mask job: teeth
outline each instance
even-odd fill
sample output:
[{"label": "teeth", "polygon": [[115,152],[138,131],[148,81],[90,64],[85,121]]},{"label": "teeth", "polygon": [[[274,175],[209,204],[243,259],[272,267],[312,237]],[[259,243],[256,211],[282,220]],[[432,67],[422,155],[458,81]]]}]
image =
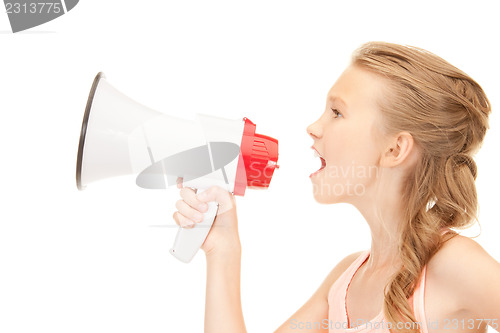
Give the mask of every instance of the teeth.
[{"label": "teeth", "polygon": [[[314,161],[312,158],[309,166],[311,170],[317,169],[316,170],[313,174],[310,175],[316,174],[326,167],[326,162],[322,156],[313,148]],[[317,158],[319,158],[321,162],[319,169],[318,170]]]}]

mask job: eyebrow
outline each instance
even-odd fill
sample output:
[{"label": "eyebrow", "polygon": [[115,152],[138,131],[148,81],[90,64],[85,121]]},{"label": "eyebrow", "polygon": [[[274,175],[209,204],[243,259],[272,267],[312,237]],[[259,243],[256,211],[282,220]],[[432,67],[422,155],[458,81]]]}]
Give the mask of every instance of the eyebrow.
[{"label": "eyebrow", "polygon": [[347,105],[344,100],[343,101],[340,97],[332,95],[328,95],[327,99],[328,99],[329,102],[340,102],[347,110]]}]

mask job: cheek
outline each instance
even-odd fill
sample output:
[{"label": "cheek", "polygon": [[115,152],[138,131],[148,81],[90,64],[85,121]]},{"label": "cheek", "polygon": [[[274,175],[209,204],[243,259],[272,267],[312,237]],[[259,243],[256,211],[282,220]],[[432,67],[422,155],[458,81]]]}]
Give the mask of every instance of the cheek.
[{"label": "cheek", "polygon": [[364,135],[360,133],[360,135],[350,135],[348,140],[339,140],[338,144],[328,148],[328,154],[327,167],[325,171],[323,181],[334,184],[354,185],[359,184],[364,186],[369,184],[373,179],[377,177],[380,155],[373,139],[367,134]]},{"label": "cheek", "polygon": [[324,140],[325,144],[323,147],[323,155],[328,159],[333,159],[333,160],[341,158],[347,153],[352,150],[352,134],[349,134],[349,129],[338,127],[324,132]]},{"label": "cheek", "polygon": [[348,144],[351,150],[355,152],[356,160],[357,161],[364,165],[375,165],[379,157],[379,152],[380,148],[378,145],[379,142],[373,133],[371,124],[367,123],[362,124],[359,128],[354,129],[350,129],[352,134],[350,136],[351,140]]},{"label": "cheek", "polygon": [[370,165],[376,165],[379,157],[378,150],[373,139],[369,136],[362,133],[363,132],[358,130],[344,136],[338,136],[329,140],[330,144],[326,147],[325,156],[327,158],[327,162],[337,165],[349,165],[353,164]]},{"label": "cheek", "polygon": [[368,168],[372,168],[378,166],[380,157],[380,148],[373,132],[373,124],[371,119],[350,119],[349,124],[347,121],[341,124],[336,124],[324,132],[324,140],[327,144],[323,147],[324,149],[323,153],[328,165],[343,169],[352,167],[353,165]]},{"label": "cheek", "polygon": [[379,158],[379,154],[378,149],[374,142],[367,138],[361,138],[354,143],[355,146],[352,149],[357,151],[358,162],[363,165],[376,165]]}]

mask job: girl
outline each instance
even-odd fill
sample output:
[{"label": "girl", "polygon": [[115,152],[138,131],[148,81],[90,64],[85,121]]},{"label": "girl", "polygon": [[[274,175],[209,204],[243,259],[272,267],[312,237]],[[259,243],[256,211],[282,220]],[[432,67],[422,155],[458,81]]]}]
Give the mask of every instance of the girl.
[{"label": "girl", "polygon": [[[499,332],[500,318],[500,265],[474,241],[451,230],[469,227],[476,219],[478,205],[475,184],[477,169],[473,157],[481,145],[487,129],[491,107],[481,87],[467,75],[435,55],[421,49],[373,41],[364,45],[354,52],[351,63],[329,91],[325,111],[307,130],[314,141],[313,148],[322,160],[322,168],[311,175],[315,199],[321,203],[350,203],[360,211],[370,227],[372,239],[370,250],[349,255],[337,264],[309,300],[278,329],[277,333],[304,331],[311,332],[450,332],[484,333],[489,325]],[[216,186],[199,195],[179,184],[182,199],[177,202],[174,219],[179,226],[188,227],[201,220],[199,213],[206,210],[206,201],[219,202],[219,213],[203,246],[207,260],[207,280],[205,332],[245,332],[240,296],[240,248],[235,200],[231,194]],[[363,173],[338,172],[354,166]]]}]

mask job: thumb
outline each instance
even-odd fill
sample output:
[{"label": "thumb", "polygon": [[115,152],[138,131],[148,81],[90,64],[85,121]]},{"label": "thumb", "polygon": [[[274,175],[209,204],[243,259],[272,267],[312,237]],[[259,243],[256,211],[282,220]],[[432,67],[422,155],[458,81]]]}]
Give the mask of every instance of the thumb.
[{"label": "thumb", "polygon": [[210,202],[214,201],[219,204],[218,213],[219,215],[235,207],[234,197],[231,193],[224,189],[218,186],[213,186],[202,192],[197,194],[197,198],[201,201],[206,202]]}]

